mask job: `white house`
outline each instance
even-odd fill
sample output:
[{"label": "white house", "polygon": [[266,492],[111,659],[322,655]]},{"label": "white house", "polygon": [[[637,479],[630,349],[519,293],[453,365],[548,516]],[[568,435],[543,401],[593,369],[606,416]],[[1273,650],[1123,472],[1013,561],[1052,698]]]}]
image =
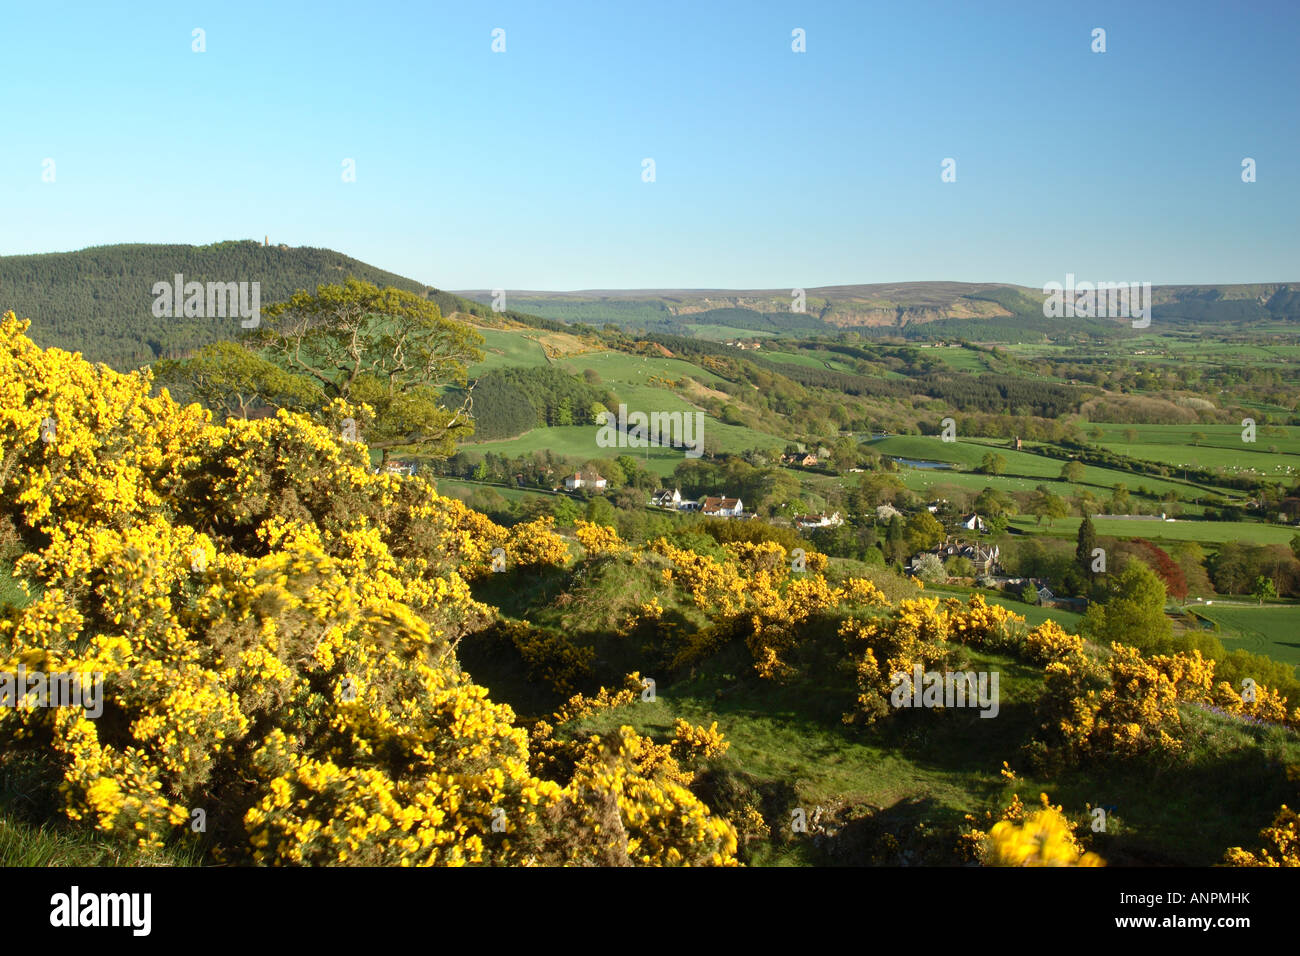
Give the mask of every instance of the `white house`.
[{"label": "white house", "polygon": [[598,491],[604,490],[607,484],[607,480],[594,471],[579,471],[564,478],[565,488],[570,491],[585,488]]},{"label": "white house", "polygon": [[959,524],[968,530],[976,530],[982,532],[987,531],[987,526],[981,517],[974,513],[963,518]]},{"label": "white house", "polygon": [[665,489],[661,489],[655,492],[651,500],[651,504],[658,507],[674,509],[680,508],[683,499],[678,488],[671,491]]},{"label": "white house", "polygon": [[807,529],[823,527],[838,526],[843,524],[843,520],[839,512],[835,512],[829,516],[825,514],[797,516],[794,519],[796,526],[802,529]]},{"label": "white house", "polygon": [[743,514],[743,502],[738,498],[707,496],[701,503],[700,510],[705,516],[728,517],[735,517]]}]

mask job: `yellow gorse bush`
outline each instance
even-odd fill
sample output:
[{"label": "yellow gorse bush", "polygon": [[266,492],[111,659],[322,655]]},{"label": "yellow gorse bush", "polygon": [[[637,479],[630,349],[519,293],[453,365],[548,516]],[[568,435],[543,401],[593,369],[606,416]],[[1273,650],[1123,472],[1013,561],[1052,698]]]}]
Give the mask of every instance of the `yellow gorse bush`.
[{"label": "yellow gorse bush", "polygon": [[1262,867],[1300,867],[1300,815],[1283,804],[1270,826],[1260,831],[1259,836],[1264,845],[1257,851],[1248,851],[1238,847],[1231,848],[1225,853],[1224,863],[1235,866]]},{"label": "yellow gorse bush", "polygon": [[[988,832],[974,827],[960,838],[962,850],[975,861],[987,866],[1104,866],[1104,862],[1097,854],[1087,851],[1077,834],[1079,826],[1071,823],[1060,805],[1052,806],[1045,792],[1039,796],[1040,807],[1029,811],[1016,794],[997,819],[986,813]],[[1003,775],[1007,777],[1007,766],[1004,761]],[[973,822],[975,818],[967,814],[967,820]]]},{"label": "yellow gorse bush", "polygon": [[589,522],[580,519],[574,523],[576,536],[588,555],[592,557],[609,554],[621,554],[629,549],[614,528]]},{"label": "yellow gorse bush", "polygon": [[[121,375],[55,349],[37,349],[11,312],[0,323],[0,517],[35,545],[18,563],[17,573],[41,587],[39,598],[0,617],[0,670],[97,671],[104,675],[104,714],[93,720],[77,708],[0,709],[0,761],[33,754],[57,775],[66,815],[117,839],[151,847],[185,834],[196,809],[206,814],[205,844],[218,859],[249,863],[427,865],[625,862],[653,864],[734,863],[735,831],[676,781],[683,771],[669,752],[661,768],[640,738],[605,742],[579,760],[538,761],[544,733],[533,737],[458,668],[455,643],[489,623],[496,612],[472,599],[467,581],[491,573],[494,547],[522,570],[569,562],[569,549],[545,519],[505,530],[418,480],[370,474],[368,451],[328,426],[349,409],[331,406],[319,421],[281,411],[273,418],[217,424],[198,406],[180,407],[164,392],[154,397],[148,373]],[[677,745],[692,752],[718,745],[709,730],[692,728]]]}]

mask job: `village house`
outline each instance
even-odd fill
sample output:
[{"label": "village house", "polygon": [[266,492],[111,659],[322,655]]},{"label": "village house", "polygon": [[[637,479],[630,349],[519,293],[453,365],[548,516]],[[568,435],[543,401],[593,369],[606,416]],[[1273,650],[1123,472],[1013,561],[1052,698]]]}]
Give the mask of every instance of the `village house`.
[{"label": "village house", "polygon": [[704,516],[724,517],[737,517],[743,514],[743,502],[738,498],[707,496],[701,501],[700,510]]},{"label": "village house", "polygon": [[843,524],[843,520],[839,512],[835,512],[828,516],[826,514],[794,516],[794,524],[801,529],[808,529],[824,527],[838,526]]},{"label": "village house", "polygon": [[[973,574],[978,577],[994,575],[1000,568],[1000,548],[996,545],[986,546],[978,544],[964,543],[952,536],[948,536],[943,543],[925,553],[935,554],[943,561],[956,557],[963,557],[970,561],[973,567]],[[917,554],[913,559],[912,564],[922,555]]]},{"label": "village house", "polygon": [[[404,461],[394,459],[386,463],[382,470],[383,473],[392,475],[413,476],[417,473],[417,465],[413,462]],[[381,469],[376,469],[374,473],[379,473]]]},{"label": "village house", "polygon": [[654,493],[651,500],[651,504],[657,507],[673,509],[678,509],[681,505],[683,500],[679,489],[674,489],[670,491],[666,489],[660,489]]},{"label": "village house", "polygon": [[781,459],[782,463],[808,467],[814,466],[818,464],[818,458],[816,454],[807,454],[795,453],[797,454],[782,455]]},{"label": "village house", "polygon": [[565,488],[571,491],[585,488],[591,490],[602,491],[606,488],[607,480],[596,472],[592,471],[578,471],[573,474],[565,477],[564,482]]},{"label": "village house", "polygon": [[965,516],[961,519],[960,524],[963,528],[983,533],[988,531],[987,526],[982,518],[977,514],[973,514]]}]

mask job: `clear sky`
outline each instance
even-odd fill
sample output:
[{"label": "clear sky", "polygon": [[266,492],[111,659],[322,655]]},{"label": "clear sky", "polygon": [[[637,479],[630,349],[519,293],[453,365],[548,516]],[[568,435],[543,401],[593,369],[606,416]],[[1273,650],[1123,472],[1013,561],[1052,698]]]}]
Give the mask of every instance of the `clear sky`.
[{"label": "clear sky", "polygon": [[[61,251],[121,242],[203,243],[244,238],[330,248],[442,288],[556,289],[697,287],[768,288],[917,280],[1004,281],[1039,287],[1070,272],[1090,281],[1239,282],[1300,280],[1300,2],[1055,2],[709,2],[297,2],[222,0],[218,2],[4,3],[0,13],[4,137],[0,152],[0,254]],[[1257,182],[1242,183],[1242,158],[1257,161]],[[941,182],[943,159],[956,159],[956,182]],[[1106,29],[1106,53],[1091,52],[1095,27]],[[792,52],[793,29],[806,31],[806,53]],[[205,30],[206,53],[192,52],[194,28]],[[505,29],[505,53],[493,53],[493,29]],[[343,160],[355,159],[356,182],[343,182]],[[642,181],[645,158],[655,160],[655,182]]]}]

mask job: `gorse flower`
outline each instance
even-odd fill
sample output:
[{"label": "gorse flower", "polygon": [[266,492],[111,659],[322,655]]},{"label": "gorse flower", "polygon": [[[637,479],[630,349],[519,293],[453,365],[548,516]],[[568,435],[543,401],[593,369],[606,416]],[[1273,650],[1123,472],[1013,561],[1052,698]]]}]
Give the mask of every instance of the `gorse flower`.
[{"label": "gorse flower", "polygon": [[[523,571],[569,563],[570,551],[545,518],[506,530],[417,480],[370,474],[368,452],[330,425],[349,409],[331,406],[319,421],[281,411],[273,418],[217,424],[198,406],[179,407],[165,392],[153,397],[148,373],[121,375],[57,350],[36,348],[11,312],[0,323],[0,501],[26,539],[44,542],[18,562],[18,574],[42,586],[40,597],[0,618],[0,669],[91,670],[104,673],[105,718],[91,721],[80,710],[0,708],[0,761],[31,753],[57,767],[66,816],[114,838],[151,847],[184,833],[196,807],[206,813],[205,843],[216,859],[249,863],[426,865],[625,862],[655,864],[733,864],[736,830],[685,789],[691,764],[725,749],[716,728],[681,727],[671,744],[657,744],[629,733],[559,762],[544,732],[531,735],[458,668],[455,642],[487,625],[496,612],[473,599],[467,582],[492,572],[492,549],[503,548],[510,568]],[[548,645],[549,636],[526,628],[516,643],[555,686],[570,686],[588,659],[581,649]],[[41,441],[42,420],[56,421],[55,441]],[[614,551],[617,539],[598,532],[591,543]],[[581,787],[596,796],[574,800]]]}]

